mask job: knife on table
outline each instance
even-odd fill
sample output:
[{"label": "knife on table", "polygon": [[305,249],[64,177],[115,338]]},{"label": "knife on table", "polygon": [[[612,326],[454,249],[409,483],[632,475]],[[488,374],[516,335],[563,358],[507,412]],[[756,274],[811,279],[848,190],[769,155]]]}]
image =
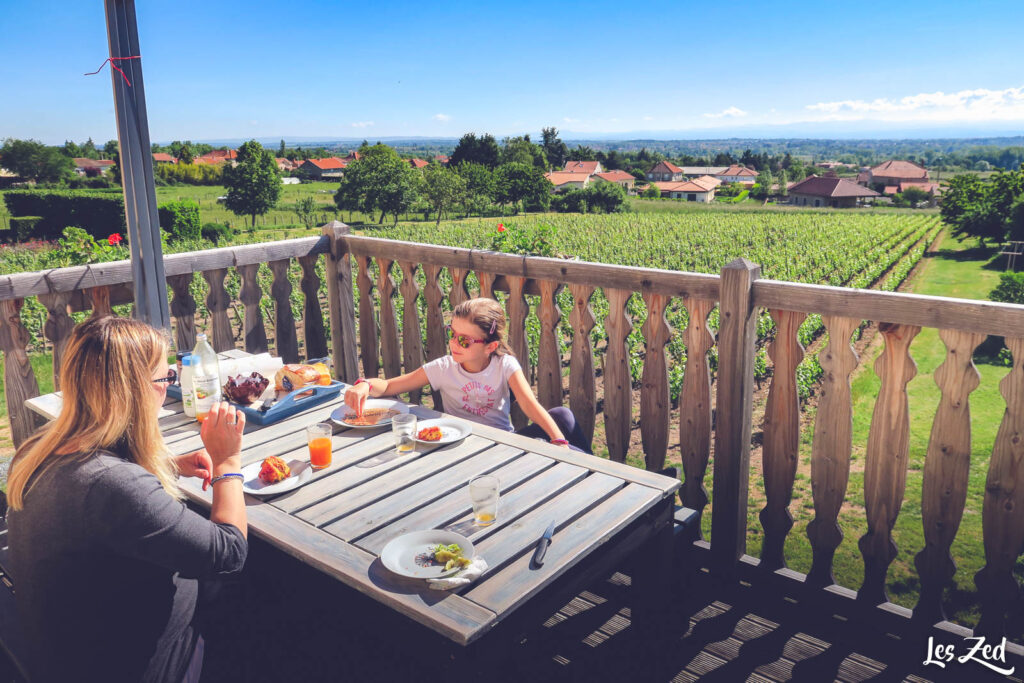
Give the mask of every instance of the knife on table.
[{"label": "knife on table", "polygon": [[555,527],[555,523],[553,520],[544,533],[539,541],[533,557],[533,563],[538,567],[543,565],[543,561],[552,538]]}]

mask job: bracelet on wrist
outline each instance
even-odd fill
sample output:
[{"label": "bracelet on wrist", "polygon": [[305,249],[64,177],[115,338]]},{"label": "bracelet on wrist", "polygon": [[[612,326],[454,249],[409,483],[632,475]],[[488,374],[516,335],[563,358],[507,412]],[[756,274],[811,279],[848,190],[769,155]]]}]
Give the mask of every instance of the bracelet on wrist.
[{"label": "bracelet on wrist", "polygon": [[234,479],[241,481],[244,479],[244,475],[241,473],[226,473],[215,477],[211,479],[210,484],[212,485],[218,482],[223,480]]},{"label": "bracelet on wrist", "polygon": [[550,443],[554,445],[569,445],[569,443],[567,439],[561,438],[557,438],[559,439],[552,439],[551,438]]}]

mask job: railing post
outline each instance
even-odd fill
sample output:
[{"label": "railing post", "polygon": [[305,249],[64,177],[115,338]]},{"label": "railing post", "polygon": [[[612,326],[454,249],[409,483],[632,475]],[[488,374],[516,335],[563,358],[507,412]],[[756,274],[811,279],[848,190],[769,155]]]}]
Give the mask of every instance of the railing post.
[{"label": "railing post", "polygon": [[734,573],[738,561],[745,551],[752,409],[753,369],[756,335],[756,310],[752,298],[752,284],[760,275],[760,266],[739,257],[721,269],[720,309],[714,463],[712,502],[711,551],[713,564],[718,572],[728,575]]},{"label": "railing post", "polygon": [[331,337],[335,376],[339,379],[350,383],[358,379],[355,317],[355,305],[353,294],[352,267],[346,237],[351,232],[348,226],[336,220],[322,226],[323,234],[329,238],[330,246],[326,262],[326,269],[328,284]]}]

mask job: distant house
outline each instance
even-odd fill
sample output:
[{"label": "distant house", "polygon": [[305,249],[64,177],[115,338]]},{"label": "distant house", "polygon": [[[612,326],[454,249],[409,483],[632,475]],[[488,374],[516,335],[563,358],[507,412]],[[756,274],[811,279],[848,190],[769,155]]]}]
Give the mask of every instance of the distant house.
[{"label": "distant house", "polygon": [[301,162],[294,162],[286,158],[274,158],[280,171],[285,172],[289,172],[297,169]]},{"label": "distant house", "polygon": [[613,170],[594,174],[592,178],[596,181],[597,180],[615,183],[620,185],[628,192],[633,190],[637,179],[633,175],[621,170]]},{"label": "distant house", "polygon": [[714,189],[723,183],[717,177],[710,175],[704,175],[692,179],[691,182],[700,185],[709,189]]},{"label": "distant house", "polygon": [[708,203],[714,200],[715,188],[706,186],[692,181],[682,181],[678,182],[664,181],[653,181],[652,184],[658,187],[663,198],[682,199],[693,202],[699,202]]},{"label": "distant house", "polygon": [[898,187],[900,193],[904,192],[907,188],[914,187],[920,189],[927,193],[933,197],[939,195],[941,192],[941,188],[939,184],[934,182],[916,181],[902,181]]},{"label": "distant house", "polygon": [[355,151],[350,151],[349,153],[343,160],[347,162],[355,161],[359,160],[363,157],[359,152]]},{"label": "distant house", "polygon": [[683,166],[682,169],[683,174],[688,177],[701,176],[716,176],[722,173],[729,168],[726,166]]},{"label": "distant house", "polygon": [[559,171],[545,174],[545,177],[552,183],[554,192],[564,192],[573,189],[582,189],[589,184],[591,177],[587,173],[577,172]]},{"label": "distant house", "polygon": [[303,162],[298,168],[307,173],[312,177],[319,179],[332,178],[341,178],[344,174],[344,168],[348,165],[345,160],[334,157],[317,159],[309,159]]},{"label": "distant house", "polygon": [[713,175],[724,183],[738,183],[752,185],[755,183],[758,175],[757,171],[743,166],[734,164],[730,166],[720,173]]},{"label": "distant house", "polygon": [[421,169],[429,165],[428,161],[418,158],[414,158],[409,160],[410,165],[414,168]]},{"label": "distant house", "polygon": [[863,199],[881,196],[877,192],[846,179],[835,177],[827,177],[811,176],[789,187],[790,204],[801,206],[848,208],[857,206]]},{"label": "distant house", "polygon": [[97,177],[101,175],[106,171],[114,166],[114,160],[98,160],[87,158],[73,158],[75,169],[75,173],[81,176],[93,177]]},{"label": "distant house", "polygon": [[447,155],[435,155],[434,160],[445,166],[449,164],[450,159]]},{"label": "distant house", "polygon": [[605,171],[599,161],[567,161],[563,172],[572,173],[582,173],[588,176]]},{"label": "distant house", "polygon": [[[928,171],[923,167],[913,162],[901,160],[889,160],[868,170],[865,185],[877,189],[881,188],[884,194],[889,195],[896,194],[899,190],[900,184],[904,182],[929,182]],[[860,182],[860,174],[857,181]]]},{"label": "distant house", "polygon": [[650,170],[647,174],[648,179],[653,182],[682,182],[685,175],[683,169],[666,161],[661,161]]},{"label": "distant house", "polygon": [[178,160],[170,154],[166,153],[155,153],[152,155],[154,163],[164,163],[177,164]]},{"label": "distant house", "polygon": [[237,160],[237,151],[228,149],[230,150],[214,150],[198,157],[193,161],[196,163],[201,163],[214,164]]}]

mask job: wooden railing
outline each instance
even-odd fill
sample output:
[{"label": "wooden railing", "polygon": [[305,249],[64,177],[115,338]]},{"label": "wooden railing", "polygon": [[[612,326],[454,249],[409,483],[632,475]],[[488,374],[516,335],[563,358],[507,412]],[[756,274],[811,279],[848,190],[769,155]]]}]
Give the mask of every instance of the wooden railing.
[{"label": "wooden railing", "polygon": [[[636,393],[644,463],[649,470],[662,469],[666,459],[671,411],[678,409],[684,505],[704,512],[709,502],[703,483],[714,451],[711,539],[694,543],[722,576],[749,575],[846,607],[893,629],[892,620],[958,630],[943,620],[942,596],[955,570],[949,551],[965,508],[970,454],[969,397],[980,381],[971,353],[989,334],[1005,336],[1015,363],[1000,386],[1007,405],[990,459],[983,509],[985,565],[976,578],[983,609],[978,633],[1001,634],[1010,598],[1020,590],[1012,571],[1024,540],[1024,306],[760,280],[758,266],[740,259],[709,275],[521,256],[354,236],[342,224],[331,224],[320,237],[165,257],[178,347],[193,344],[195,303],[187,291],[192,272],[202,272],[211,289],[207,302],[214,345],[219,351],[235,345],[223,283],[228,267],[241,275],[242,343],[250,351],[266,350],[267,337],[258,302],[262,294],[254,272],[266,262],[274,275],[276,351],[287,359],[322,355],[328,346],[318,298],[317,259],[325,253],[332,350],[337,376],[350,381],[360,376],[396,375],[446,353],[445,312],[472,295],[503,299],[509,319],[509,341],[546,407],[568,403],[589,436],[602,427],[609,457],[623,462],[628,454]],[[24,297],[38,295],[50,312],[45,334],[55,347],[55,365],[71,327],[68,305],[107,312],[112,301],[122,301],[131,267],[118,263],[0,277],[0,347],[5,352],[8,407],[16,442],[35,427],[21,402],[39,392],[25,353],[26,334],[16,314]],[[938,328],[948,354],[935,376],[941,394],[924,465],[922,513],[926,545],[916,556],[921,598],[912,612],[887,602],[885,578],[896,551],[891,536],[904,495],[909,445],[908,382],[917,371],[908,347],[922,327]],[[858,361],[849,338],[865,320],[877,321],[885,347],[874,368],[881,380],[866,447],[863,502],[868,530],[858,543],[864,559],[864,580],[857,592],[834,585],[834,555],[843,537],[838,521],[849,481],[853,414],[850,377]],[[811,450],[811,482],[815,517],[806,530],[814,560],[807,576],[787,569],[784,547],[793,525],[790,507],[797,467],[800,427],[796,372],[804,353],[796,333],[802,319],[810,313],[822,314],[829,341],[818,357],[824,370]],[[765,534],[759,559],[746,556],[756,319],[761,309],[769,310],[777,331],[767,350],[774,367],[765,405],[762,447],[765,505],[759,516]],[[683,306],[689,315],[683,335],[688,357],[677,406],[670,402],[667,310]],[[299,354],[285,274],[291,258],[301,263],[305,354]],[[645,340],[640,382],[633,381],[627,335],[639,323]],[[627,302],[638,295],[647,309],[643,321],[632,319]],[[556,300],[567,290],[572,302],[566,327]],[[717,344],[707,320],[716,305],[720,311]],[[535,329],[537,364],[531,366],[528,329]],[[599,321],[591,306],[597,295],[608,308]],[[714,383],[707,356],[713,348],[718,358]],[[591,333],[599,323],[605,333],[595,348]]]}]

